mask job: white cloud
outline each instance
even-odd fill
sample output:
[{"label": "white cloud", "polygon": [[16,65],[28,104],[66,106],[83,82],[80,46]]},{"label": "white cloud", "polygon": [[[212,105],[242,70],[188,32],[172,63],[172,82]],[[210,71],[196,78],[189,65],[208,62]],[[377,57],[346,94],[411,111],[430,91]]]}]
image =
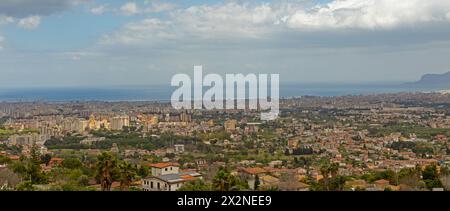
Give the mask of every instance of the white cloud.
[{"label": "white cloud", "polygon": [[194,6],[184,10],[180,10],[172,14],[172,18],[179,26],[184,27],[187,32],[203,37],[218,37],[229,36],[258,37],[271,30],[276,20],[277,12],[268,4],[263,4],[253,7],[246,4],[243,5],[235,3],[228,3],[223,5],[209,6]]},{"label": "white cloud", "polygon": [[138,22],[133,22],[128,24],[123,27],[121,31],[111,35],[106,35],[102,37],[101,42],[103,44],[138,44],[143,41],[153,39],[151,40],[159,39],[163,40],[168,39],[175,39],[178,32],[169,30],[171,24],[170,22],[152,18],[148,18]]},{"label": "white cloud", "polygon": [[18,26],[25,29],[33,29],[37,28],[40,24],[41,20],[41,17],[39,16],[29,16],[29,17],[21,19],[18,22]]},{"label": "white cloud", "polygon": [[[450,1],[444,0],[430,0],[426,1],[416,0],[401,1],[395,0],[336,0],[328,4],[319,4],[311,6],[305,3],[306,1],[274,3],[240,3],[234,2],[220,3],[213,5],[197,5],[173,10],[163,18],[150,17],[124,25],[120,30],[103,36],[100,41],[101,44],[114,45],[157,46],[166,47],[175,43],[180,46],[186,45],[193,46],[200,44],[210,45],[215,44],[224,46],[228,43],[236,44],[245,40],[252,42],[270,42],[275,41],[278,45],[293,46],[313,46],[318,45],[327,46],[364,45],[364,43],[375,43],[373,39],[382,44],[388,45],[398,43],[399,37],[405,36],[405,27],[412,29],[408,33],[415,32],[414,36],[408,36],[399,43],[407,43],[408,37],[411,42],[417,43],[435,38],[439,41],[447,40],[435,26],[450,26]],[[359,37],[354,33],[341,33],[341,31],[359,29]],[[139,9],[135,9],[135,13],[140,13]]]},{"label": "white cloud", "polygon": [[120,8],[121,13],[125,15],[134,15],[139,13],[139,9],[136,3],[132,2],[129,2],[125,4]]},{"label": "white cloud", "polygon": [[5,16],[0,15],[0,25],[12,23],[15,21],[13,17]]},{"label": "white cloud", "polygon": [[[119,32],[105,36],[109,41],[117,39],[115,43],[155,42],[155,38],[169,36],[174,39],[193,38],[209,39],[238,38],[264,38],[279,32],[306,32],[320,30],[353,29],[360,29],[369,31],[378,30],[391,30],[400,27],[414,27],[434,23],[450,23],[450,0],[410,0],[406,1],[390,0],[336,0],[330,3],[309,6],[303,1],[292,3],[287,2],[277,3],[241,3],[231,2],[212,5],[198,5],[171,11],[167,19],[159,19],[150,18],[140,21],[127,24]],[[121,8],[122,12],[129,15],[141,12],[135,3],[127,3]],[[158,5],[158,2],[150,1],[146,4]]]},{"label": "white cloud", "polygon": [[297,29],[323,29],[346,28],[373,29],[391,29],[396,27],[408,25],[411,26],[425,23],[446,21],[446,15],[450,10],[450,1],[446,0],[409,0],[405,1],[393,0],[336,0],[328,4],[317,6],[308,10],[302,9],[297,10],[292,14],[287,14],[284,20],[289,27]]},{"label": "white cloud", "polygon": [[95,15],[101,15],[106,12],[107,8],[107,5],[100,5],[95,7],[94,7],[90,9],[90,12]]},{"label": "white cloud", "polygon": [[241,5],[234,3],[228,3],[224,5],[208,6],[193,6],[186,9],[182,9],[171,12],[168,19],[147,18],[143,20],[127,24],[118,32],[104,36],[101,40],[102,43],[117,44],[136,44],[144,42],[157,45],[156,40],[163,42],[167,39],[173,40],[176,39],[222,39],[245,37],[250,38],[257,38],[270,31],[270,27],[276,20],[273,10],[267,3],[256,7],[251,7],[247,5]]},{"label": "white cloud", "polygon": [[171,2],[166,2],[162,3],[153,1],[145,1],[144,5],[145,4],[146,5],[150,4],[151,6],[147,8],[146,8],[144,12],[149,13],[159,13],[172,10],[175,8],[176,8],[176,4],[170,3]]}]

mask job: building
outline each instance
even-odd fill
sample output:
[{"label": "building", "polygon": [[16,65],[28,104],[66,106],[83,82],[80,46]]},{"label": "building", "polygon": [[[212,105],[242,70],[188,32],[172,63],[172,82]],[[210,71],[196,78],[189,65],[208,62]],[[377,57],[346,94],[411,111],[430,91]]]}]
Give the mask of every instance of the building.
[{"label": "building", "polygon": [[175,146],[174,144],[175,152],[176,153],[184,153],[185,149],[185,146],[182,144],[176,144]]},{"label": "building", "polygon": [[179,189],[186,182],[198,179],[202,179],[202,174],[195,172],[179,172],[179,165],[175,163],[158,163],[156,164],[152,164],[150,165],[152,172],[153,176],[146,178],[142,180],[142,189],[145,191],[175,191]]},{"label": "building", "polygon": [[256,178],[257,176],[260,177],[264,176],[268,174],[268,171],[262,168],[258,167],[253,167],[255,168],[246,168],[238,169],[240,177],[246,180],[247,180],[249,187],[251,190],[255,190],[256,182]]},{"label": "building", "polygon": [[129,127],[130,125],[130,120],[128,116],[120,116],[112,118],[110,126],[111,130],[121,130],[125,127]]},{"label": "building", "polygon": [[185,122],[187,123],[192,121],[192,119],[191,115],[190,115],[185,112],[184,112],[180,114],[180,120],[181,122]]},{"label": "building", "polygon": [[151,167],[151,172],[153,176],[157,176],[170,174],[174,174],[179,172],[179,164],[175,163],[155,163],[157,164],[152,164],[148,165]]},{"label": "building", "polygon": [[235,120],[227,120],[226,122],[225,120],[224,127],[227,132],[231,132],[236,130],[237,121]]},{"label": "building", "polygon": [[19,146],[26,145],[31,146],[35,144],[39,144],[44,142],[45,141],[49,138],[47,135],[42,135],[35,133],[30,133],[32,134],[18,135],[14,135],[10,136],[9,140],[9,144],[14,145],[21,145]]}]

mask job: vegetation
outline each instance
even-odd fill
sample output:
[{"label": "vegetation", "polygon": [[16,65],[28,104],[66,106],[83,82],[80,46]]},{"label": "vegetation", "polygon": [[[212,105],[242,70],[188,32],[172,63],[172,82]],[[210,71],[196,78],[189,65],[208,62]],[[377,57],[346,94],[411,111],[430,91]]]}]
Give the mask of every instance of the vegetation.
[{"label": "vegetation", "polygon": [[103,152],[102,154],[98,156],[98,158],[96,166],[97,170],[96,174],[97,178],[100,182],[102,191],[109,191],[111,190],[111,186],[114,180],[118,175],[117,170],[117,160],[110,154],[106,152]]},{"label": "vegetation", "polygon": [[239,178],[232,175],[231,174],[226,168],[221,167],[221,168],[217,173],[213,179],[213,183],[212,184],[213,190],[220,191],[232,191],[247,190],[249,189],[248,184],[248,183],[244,181]]},{"label": "vegetation", "polygon": [[411,134],[416,134],[417,138],[429,139],[437,135],[443,135],[450,136],[450,130],[443,128],[433,128],[422,126],[410,124],[398,123],[390,123],[392,124],[388,124],[381,126],[383,127],[370,127],[368,128],[369,134],[373,137],[383,137],[389,135],[393,133],[400,133],[405,136],[409,136]]}]

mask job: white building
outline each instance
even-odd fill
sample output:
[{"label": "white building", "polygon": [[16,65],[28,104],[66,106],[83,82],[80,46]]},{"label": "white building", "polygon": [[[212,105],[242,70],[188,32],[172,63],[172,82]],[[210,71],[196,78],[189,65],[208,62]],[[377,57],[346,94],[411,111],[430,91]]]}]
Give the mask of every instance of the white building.
[{"label": "white building", "polygon": [[179,165],[174,163],[159,163],[150,165],[152,169],[152,174],[153,176],[146,178],[142,180],[142,187],[144,191],[175,191],[179,189],[186,182],[198,179],[202,179],[202,175],[196,172],[179,172]]},{"label": "white building", "polygon": [[177,153],[184,153],[185,149],[185,146],[182,144],[178,144],[174,145],[174,146],[176,154]]}]

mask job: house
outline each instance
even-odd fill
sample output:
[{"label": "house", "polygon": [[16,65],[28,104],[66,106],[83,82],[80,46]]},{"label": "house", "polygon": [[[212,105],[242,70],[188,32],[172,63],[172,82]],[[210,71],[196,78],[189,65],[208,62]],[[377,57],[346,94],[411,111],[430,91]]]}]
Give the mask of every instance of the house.
[{"label": "house", "polygon": [[146,178],[142,180],[142,189],[145,191],[175,191],[179,189],[185,183],[194,180],[198,179],[202,179],[202,175],[194,171],[180,172],[179,164],[175,163],[159,163],[155,164],[150,165],[152,173],[152,176]]},{"label": "house", "polygon": [[175,146],[174,144],[175,153],[184,153],[185,149],[185,146],[182,144],[176,144]]},{"label": "house", "polygon": [[262,168],[258,167],[253,167],[255,168],[244,168],[238,169],[240,177],[248,181],[249,188],[252,190],[256,189],[255,188],[255,186],[256,176],[260,177],[265,175],[269,172],[268,171]]},{"label": "house", "polygon": [[279,179],[270,175],[264,175],[259,178],[260,182],[260,188],[263,189],[269,189],[278,188],[279,182],[280,182]]},{"label": "house", "polygon": [[166,163],[162,163],[150,164],[149,167],[151,167],[151,172],[153,176],[157,176],[169,174],[174,174],[179,172],[179,165],[180,164],[176,163],[164,162]]},{"label": "house", "polygon": [[391,186],[389,184],[390,182],[389,181],[384,179],[381,179],[374,182],[374,184],[376,189],[380,191],[382,191]]},{"label": "house", "polygon": [[280,182],[279,185],[279,190],[284,191],[308,191],[310,190],[310,186],[307,184],[300,182]]}]

